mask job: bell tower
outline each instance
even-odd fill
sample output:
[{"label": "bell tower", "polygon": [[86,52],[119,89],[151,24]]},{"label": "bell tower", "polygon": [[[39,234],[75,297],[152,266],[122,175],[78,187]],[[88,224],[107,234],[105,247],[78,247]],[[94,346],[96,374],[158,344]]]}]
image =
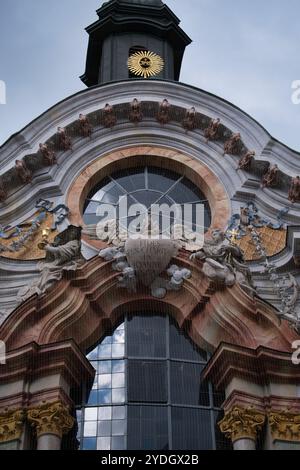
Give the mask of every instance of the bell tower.
[{"label": "bell tower", "polygon": [[81,79],[88,87],[112,81],[125,80],[129,78],[157,78],[178,81],[183,57],[186,46],[190,44],[191,40],[179,26],[180,21],[172,11],[160,0],[110,0],[102,5],[97,12],[99,19],[85,30],[89,35],[89,42],[85,72]]}]

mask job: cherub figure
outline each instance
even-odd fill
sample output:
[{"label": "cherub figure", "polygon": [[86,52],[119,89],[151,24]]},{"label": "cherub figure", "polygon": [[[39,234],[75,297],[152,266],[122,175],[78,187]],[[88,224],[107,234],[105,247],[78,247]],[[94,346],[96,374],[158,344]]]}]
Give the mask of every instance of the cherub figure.
[{"label": "cherub figure", "polygon": [[57,163],[57,160],[54,151],[50,150],[47,144],[40,143],[39,145],[39,149],[43,157],[44,161],[46,164],[51,166]]},{"label": "cherub figure", "polygon": [[130,107],[129,119],[131,123],[137,124],[142,121],[143,117],[141,110],[141,104],[136,98],[131,102]]},{"label": "cherub figure", "polygon": [[109,128],[110,128],[114,127],[117,121],[114,111],[113,107],[109,104],[107,103],[103,111],[104,113],[103,122],[104,120],[104,127]]},{"label": "cherub figure", "polygon": [[292,180],[290,188],[288,197],[291,202],[293,203],[300,202],[300,177],[298,176],[294,177],[296,178],[292,178]]},{"label": "cherub figure", "polygon": [[206,143],[211,140],[215,140],[217,139],[219,130],[221,123],[219,118],[211,120],[209,127],[204,130],[204,135],[206,139]]},{"label": "cherub figure", "polygon": [[241,141],[241,137],[240,133],[235,133],[225,142],[224,147],[224,156],[225,154],[232,155],[238,155],[240,150]]},{"label": "cherub figure", "polygon": [[92,126],[88,117],[85,115],[81,113],[80,112],[78,123],[79,121],[79,126],[80,132],[83,137],[91,137],[92,133]]},{"label": "cherub figure", "polygon": [[278,175],[279,171],[278,166],[276,163],[274,166],[270,166],[268,170],[264,176],[263,177],[262,182],[262,186],[263,188],[267,188],[274,187],[278,181]]},{"label": "cherub figure", "polygon": [[22,183],[27,184],[31,183],[32,181],[32,173],[28,168],[25,163],[24,160],[16,160],[15,165],[15,169],[18,176],[22,182]]},{"label": "cherub figure", "polygon": [[167,99],[165,99],[160,103],[159,107],[159,111],[157,117],[157,121],[162,125],[163,125],[167,124],[170,120],[169,112],[170,110],[170,105]]},{"label": "cherub figure", "polygon": [[196,128],[196,111],[195,107],[193,107],[186,111],[186,114],[185,119],[184,119],[182,124],[184,129],[187,131],[185,132],[192,131]]},{"label": "cherub figure", "polygon": [[59,143],[59,147],[64,151],[72,150],[72,143],[70,137],[67,135],[66,130],[66,129],[62,127],[58,127],[57,133],[58,135]]},{"label": "cherub figure", "polygon": [[249,170],[249,169],[254,158],[256,154],[255,151],[247,151],[242,157],[239,162],[238,167],[237,169],[244,170]]}]

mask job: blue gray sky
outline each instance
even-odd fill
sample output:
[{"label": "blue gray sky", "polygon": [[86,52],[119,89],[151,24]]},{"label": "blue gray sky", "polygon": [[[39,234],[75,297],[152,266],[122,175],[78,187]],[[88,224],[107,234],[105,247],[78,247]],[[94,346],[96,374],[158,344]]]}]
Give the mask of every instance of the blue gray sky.
[{"label": "blue gray sky", "polygon": [[[293,104],[291,98],[291,85],[294,80],[300,80],[299,50],[300,46],[300,30],[299,26],[300,8],[299,0],[205,0],[166,0],[166,4],[182,19],[181,26],[195,42],[187,49],[182,70],[181,81],[201,88],[224,98],[238,106],[255,118],[276,138],[300,152],[300,105]],[[0,105],[0,144],[58,101],[84,88],[78,77],[84,72],[88,37],[84,28],[96,20],[95,10],[101,5],[102,0],[0,0],[0,79],[7,83],[7,105]]]}]

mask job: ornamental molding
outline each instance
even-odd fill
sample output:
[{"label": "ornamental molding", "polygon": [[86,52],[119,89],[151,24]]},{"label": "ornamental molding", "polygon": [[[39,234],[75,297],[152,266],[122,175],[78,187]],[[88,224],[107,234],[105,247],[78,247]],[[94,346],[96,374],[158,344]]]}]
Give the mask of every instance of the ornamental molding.
[{"label": "ornamental molding", "polygon": [[273,440],[276,440],[292,442],[300,442],[300,414],[294,414],[287,410],[283,411],[271,411],[268,416],[268,420]]},{"label": "ornamental molding", "polygon": [[0,414],[0,443],[8,442],[20,439],[23,431],[24,424],[26,413],[22,410],[9,410]]},{"label": "ornamental molding", "polygon": [[35,428],[37,436],[38,437],[45,434],[54,434],[60,438],[64,435],[68,433],[73,427],[75,422],[74,418],[70,415],[68,407],[64,405],[60,402],[49,404],[47,403],[34,408],[27,411],[27,418],[31,425],[31,426]]},{"label": "ornamental molding", "polygon": [[262,430],[266,418],[264,414],[257,410],[253,408],[245,408],[235,407],[229,411],[225,412],[225,416],[222,421],[218,422],[221,432],[228,438],[230,438],[233,443],[241,439],[250,439],[256,441],[258,433]]}]

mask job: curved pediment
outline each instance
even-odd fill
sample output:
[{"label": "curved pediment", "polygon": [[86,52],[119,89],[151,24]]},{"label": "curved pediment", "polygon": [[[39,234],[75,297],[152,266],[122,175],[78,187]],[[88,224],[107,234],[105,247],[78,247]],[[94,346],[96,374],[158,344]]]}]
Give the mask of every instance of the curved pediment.
[{"label": "curved pediment", "polygon": [[50,291],[41,297],[33,296],[17,308],[8,318],[0,328],[0,338],[6,343],[8,350],[16,349],[30,342],[35,342],[40,345],[53,343],[71,338],[85,351],[90,348],[103,336],[114,327],[125,313],[137,311],[147,307],[159,308],[173,316],[180,326],[185,325],[195,343],[213,352],[222,341],[255,349],[259,346],[271,347],[276,345],[277,350],[288,352],[297,336],[288,326],[286,322],[281,325],[273,308],[258,298],[252,298],[236,284],[232,287],[218,288],[216,284],[203,275],[200,264],[187,259],[185,253],[181,252],[174,262],[190,270],[192,274],[179,292],[169,292],[163,300],[154,299],[147,288],[140,287],[136,293],[130,293],[125,289],[118,287],[118,274],[111,270],[111,262],[106,262],[97,257],[87,262],[75,272],[64,273],[63,279],[53,286]]}]

